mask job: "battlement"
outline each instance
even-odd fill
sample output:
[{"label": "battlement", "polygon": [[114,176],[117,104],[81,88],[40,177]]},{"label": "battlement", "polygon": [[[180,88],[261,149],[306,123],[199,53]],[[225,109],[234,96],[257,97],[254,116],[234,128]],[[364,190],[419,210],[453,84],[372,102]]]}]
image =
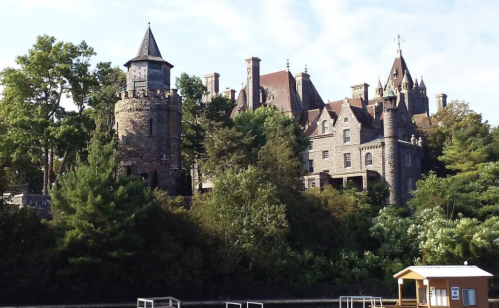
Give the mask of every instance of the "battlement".
[{"label": "battlement", "polygon": [[178,89],[172,89],[170,90],[160,90],[154,91],[148,90],[150,91],[141,90],[135,91],[137,90],[127,90],[116,93],[117,97],[123,100],[129,98],[142,98],[147,97],[163,99],[169,99],[177,96]]}]

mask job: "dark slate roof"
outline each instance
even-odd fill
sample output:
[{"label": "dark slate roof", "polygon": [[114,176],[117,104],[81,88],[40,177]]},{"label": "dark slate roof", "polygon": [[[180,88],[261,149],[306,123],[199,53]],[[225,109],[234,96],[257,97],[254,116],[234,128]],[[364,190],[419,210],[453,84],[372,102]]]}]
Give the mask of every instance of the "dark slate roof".
[{"label": "dark slate roof", "polygon": [[405,71],[407,70],[410,87],[412,88],[413,84],[412,78],[409,72],[408,68],[402,55],[402,52],[399,48],[397,56],[395,59],[389,74],[388,76],[387,83],[392,79],[394,70],[396,69],[398,74],[394,82],[395,87],[397,87],[401,86],[402,80],[403,80]]},{"label": "dark slate roof", "polygon": [[366,109],[360,108],[355,106],[351,106],[351,109],[356,118],[362,125],[362,126],[367,128],[372,127],[373,118],[372,117],[367,111]]},{"label": "dark slate roof", "polygon": [[265,103],[268,105],[273,105],[284,112],[292,113],[294,115],[299,114],[302,110],[299,101],[299,97],[296,91],[296,83],[294,78],[288,70],[285,70],[263,75],[260,76],[260,86],[265,90]]},{"label": "dark slate roof", "polygon": [[152,32],[150,28],[148,28],[142,42],[136,57],[128,61],[124,66],[129,66],[131,62],[142,61],[153,61],[166,63],[171,69],[174,66],[163,59],[160,52]]}]

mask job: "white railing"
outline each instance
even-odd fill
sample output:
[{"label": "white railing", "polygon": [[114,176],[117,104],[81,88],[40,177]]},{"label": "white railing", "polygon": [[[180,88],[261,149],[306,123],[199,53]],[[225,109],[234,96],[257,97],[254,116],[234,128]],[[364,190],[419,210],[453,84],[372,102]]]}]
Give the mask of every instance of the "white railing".
[{"label": "white railing", "polygon": [[354,302],[357,303],[362,303],[363,308],[366,308],[366,302],[368,305],[367,307],[378,308],[384,307],[383,306],[382,301],[382,297],[364,296],[340,296],[339,301],[339,308],[342,308],[342,304],[345,300],[346,302],[346,308],[353,308],[354,306]]},{"label": "white railing", "polygon": [[181,308],[181,301],[175,298],[171,297],[155,297],[151,298],[138,298],[137,301],[137,308]]}]

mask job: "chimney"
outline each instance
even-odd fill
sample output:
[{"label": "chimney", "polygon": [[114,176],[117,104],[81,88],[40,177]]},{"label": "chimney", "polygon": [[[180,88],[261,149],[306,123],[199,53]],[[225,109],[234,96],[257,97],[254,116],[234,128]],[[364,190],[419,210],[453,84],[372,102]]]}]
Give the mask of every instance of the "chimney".
[{"label": "chimney", "polygon": [[368,89],[369,85],[367,83],[363,83],[361,84],[353,85],[351,86],[352,90],[352,98],[362,98],[366,103],[368,100]]},{"label": "chimney", "polygon": [[220,75],[218,73],[214,72],[214,73],[207,74],[204,76],[205,80],[205,83],[207,91],[206,100],[209,101],[216,96],[219,92],[219,79]]},{"label": "chimney", "polygon": [[231,101],[235,102],[235,92],[237,92],[233,89],[231,89],[227,87],[224,91],[224,93],[223,91],[225,97],[230,99]]},{"label": "chimney", "polygon": [[295,75],[296,87],[297,94],[298,94],[302,102],[302,111],[306,111],[311,109],[311,96],[309,82],[310,84],[310,76],[307,72],[303,72]]},{"label": "chimney", "polygon": [[253,57],[245,59],[247,68],[247,102],[249,110],[254,110],[260,106],[260,69],[259,71],[260,65],[260,59],[256,57]]},{"label": "chimney", "polygon": [[447,95],[443,93],[436,95],[437,103],[437,111],[441,110],[441,109],[446,107],[447,103],[446,101],[447,97]]}]

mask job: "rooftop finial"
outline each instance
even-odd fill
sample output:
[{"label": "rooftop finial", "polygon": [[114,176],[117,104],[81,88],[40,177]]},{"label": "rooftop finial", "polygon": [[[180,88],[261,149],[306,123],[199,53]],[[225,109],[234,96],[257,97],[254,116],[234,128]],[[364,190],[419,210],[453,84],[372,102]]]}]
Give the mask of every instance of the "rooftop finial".
[{"label": "rooftop finial", "polygon": [[305,73],[308,73],[307,63],[306,65],[305,63]]},{"label": "rooftop finial", "polygon": [[148,22],[148,26],[150,29],[150,22]]},{"label": "rooftop finial", "polygon": [[400,45],[401,39],[403,43],[404,41],[398,33],[397,35],[397,39],[396,39],[398,42],[398,48],[400,51]]},{"label": "rooftop finial", "polygon": [[288,72],[289,70],[289,59],[287,59],[287,61],[286,65]]}]

